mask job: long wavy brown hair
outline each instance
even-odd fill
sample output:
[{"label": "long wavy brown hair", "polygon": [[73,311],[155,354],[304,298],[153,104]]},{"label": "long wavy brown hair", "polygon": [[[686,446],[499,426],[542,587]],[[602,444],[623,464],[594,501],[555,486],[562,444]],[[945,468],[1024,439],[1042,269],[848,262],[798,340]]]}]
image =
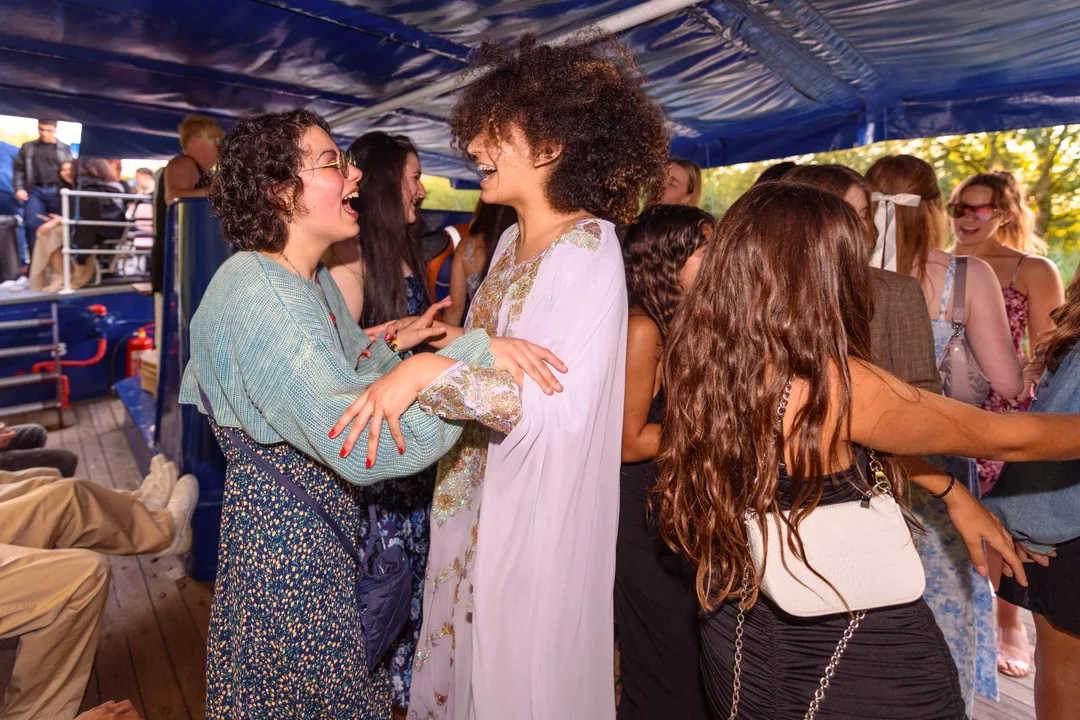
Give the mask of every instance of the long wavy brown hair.
[{"label": "long wavy brown hair", "polygon": [[1052,373],[1057,371],[1063,358],[1076,344],[1080,337],[1080,270],[1074,276],[1065,293],[1065,303],[1050,314],[1056,325],[1054,329],[1039,347],[1038,354],[1045,363],[1047,369]]},{"label": "long wavy brown hair", "polygon": [[978,173],[967,178],[954,189],[950,197],[950,203],[958,203],[964,190],[973,187],[987,187],[991,193],[991,206],[1004,213],[1011,213],[1011,217],[1000,225],[996,235],[1003,245],[1027,253],[1047,254],[1048,246],[1035,232],[1035,215],[1026,201],[1026,190],[1017,177],[1008,171],[994,170],[986,173]]},{"label": "long wavy brown hair", "polygon": [[[825,475],[838,447],[844,425],[850,424],[851,392],[848,357],[870,359],[869,319],[872,302],[864,224],[847,202],[831,193],[799,184],[767,183],[752,187],[721,218],[697,278],[674,317],[665,346],[662,381],[668,395],[662,427],[656,502],[661,536],[697,566],[696,591],[702,607],[706,612],[740,591],[744,569],[749,569],[751,584],[745,602],[755,602],[759,580],[752,563],[745,527],[747,512],[756,512],[762,532],[767,533],[764,514],[781,509],[777,478],[786,443],[790,444],[791,508],[788,544],[797,559],[803,557],[797,524],[821,499]],[[808,400],[794,415],[786,439],[780,436],[777,411],[785,386],[793,375],[809,381]],[[826,426],[831,395],[839,398],[836,426]],[[838,370],[839,388],[832,387],[830,368]]]},{"label": "long wavy brown hair", "polygon": [[938,183],[936,173],[929,163],[910,155],[895,155],[879,159],[866,172],[866,179],[875,191],[890,195],[907,193],[921,196],[921,203],[915,207],[896,205],[897,235],[897,271],[901,274],[914,275],[921,283],[924,279],[931,249],[944,250],[947,244],[948,228],[943,198]]},{"label": "long wavy brown hair", "polygon": [[666,336],[671,320],[683,295],[678,276],[680,271],[698,248],[705,243],[715,221],[710,214],[695,207],[671,205],[658,205],[645,210],[635,223],[627,228],[622,244],[629,306],[642,312],[657,326],[662,339]]}]

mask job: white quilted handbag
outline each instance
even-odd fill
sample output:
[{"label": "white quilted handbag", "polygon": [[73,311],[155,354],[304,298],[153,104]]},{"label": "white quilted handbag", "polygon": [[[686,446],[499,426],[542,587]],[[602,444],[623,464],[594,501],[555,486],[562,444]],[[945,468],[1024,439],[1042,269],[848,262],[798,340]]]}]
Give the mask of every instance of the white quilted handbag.
[{"label": "white quilted handbag", "polygon": [[[925,590],[925,573],[910,531],[899,506],[892,496],[890,486],[881,466],[870,452],[870,468],[876,483],[863,500],[816,507],[801,520],[798,529],[808,565],[794,556],[787,544],[789,530],[777,513],[769,513],[766,520],[769,528],[767,547],[754,516],[749,516],[746,523],[752,557],[759,571],[765,564],[760,589],[785,612],[798,617],[814,617],[898,605],[918,600]],[[832,588],[812,571],[811,567],[831,583]]]}]

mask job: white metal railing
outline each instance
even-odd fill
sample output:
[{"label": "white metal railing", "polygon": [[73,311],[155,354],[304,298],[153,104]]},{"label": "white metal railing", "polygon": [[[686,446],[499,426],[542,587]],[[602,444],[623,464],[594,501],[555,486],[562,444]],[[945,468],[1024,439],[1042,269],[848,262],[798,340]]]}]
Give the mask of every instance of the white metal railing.
[{"label": "white metal railing", "polygon": [[71,247],[72,230],[75,226],[112,227],[133,228],[146,223],[146,219],[120,221],[88,220],[72,218],[70,199],[74,197],[89,197],[128,201],[152,201],[151,195],[77,190],[62,188],[60,192],[61,199],[63,274],[64,287],[60,292],[64,294],[73,292],[70,286],[71,265],[70,258],[77,255],[91,256],[110,255],[150,256],[151,250],[125,249],[80,249]]}]

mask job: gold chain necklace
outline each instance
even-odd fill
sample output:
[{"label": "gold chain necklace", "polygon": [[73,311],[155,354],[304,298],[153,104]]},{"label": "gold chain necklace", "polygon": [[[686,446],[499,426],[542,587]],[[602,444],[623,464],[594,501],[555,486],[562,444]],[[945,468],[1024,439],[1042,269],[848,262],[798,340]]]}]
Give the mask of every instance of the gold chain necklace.
[{"label": "gold chain necklace", "polygon": [[302,277],[305,277],[288,258],[283,250],[280,254],[283,259],[296,274]]}]

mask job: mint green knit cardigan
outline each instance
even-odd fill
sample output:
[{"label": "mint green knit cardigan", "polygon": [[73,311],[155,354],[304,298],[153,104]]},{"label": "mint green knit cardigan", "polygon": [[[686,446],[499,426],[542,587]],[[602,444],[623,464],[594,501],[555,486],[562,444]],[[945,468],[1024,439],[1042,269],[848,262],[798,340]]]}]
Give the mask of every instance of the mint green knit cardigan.
[{"label": "mint green knit cardigan", "polygon": [[[388,478],[411,475],[427,467],[444,455],[459,438],[463,425],[429,415],[414,403],[401,418],[406,452],[400,455],[384,421],[374,467],[365,468],[367,429],[348,458],[339,457],[344,435],[332,441],[327,434],[345,410],[371,383],[401,362],[384,342],[375,342],[370,359],[359,357],[370,341],[350,316],[343,296],[327,270],[320,266],[317,284],[302,278],[257,253],[243,252],[235,254],[217,270],[192,320],[190,330],[190,356],[181,385],[180,403],[196,405],[205,414],[198,387],[205,391],[219,425],[240,428],[260,444],[287,443],[331,469],[350,482],[364,485]],[[493,360],[485,331],[468,332],[438,354],[473,365],[490,366]],[[327,308],[337,317],[336,329]]]}]

